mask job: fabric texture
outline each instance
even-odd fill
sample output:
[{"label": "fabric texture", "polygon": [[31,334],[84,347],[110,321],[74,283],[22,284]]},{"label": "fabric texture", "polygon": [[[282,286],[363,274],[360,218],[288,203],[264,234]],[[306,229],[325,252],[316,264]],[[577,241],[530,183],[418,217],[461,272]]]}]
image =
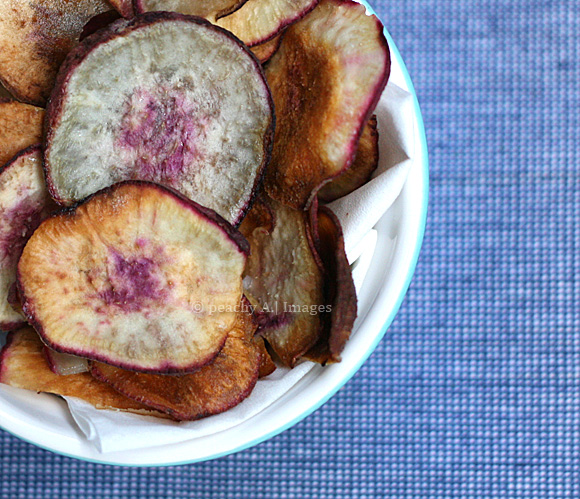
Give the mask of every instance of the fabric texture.
[{"label": "fabric texture", "polygon": [[382,343],[353,379],[321,409],[283,434],[246,451],[207,463],[169,468],[127,469],[86,463],[48,453],[0,431],[0,497],[111,498],[376,498],[572,498],[580,496],[580,92],[580,1],[493,0],[461,1],[410,0],[403,2],[373,1],[373,5],[394,37],[414,81],[426,124],[430,154],[431,185],[428,227],[418,267],[404,304]]}]

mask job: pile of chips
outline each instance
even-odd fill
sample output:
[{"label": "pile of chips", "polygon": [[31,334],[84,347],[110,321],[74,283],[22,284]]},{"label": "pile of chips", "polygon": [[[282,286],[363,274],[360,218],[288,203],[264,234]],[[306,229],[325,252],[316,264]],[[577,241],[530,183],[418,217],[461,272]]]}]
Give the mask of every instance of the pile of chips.
[{"label": "pile of chips", "polygon": [[357,315],[356,295],[339,221],[325,204],[348,194],[369,180],[378,164],[378,130],[373,112],[389,76],[390,58],[381,23],[358,3],[347,0],[81,0],[74,2],[0,0],[0,81],[14,98],[0,101],[0,275],[0,329],[10,332],[0,357],[0,382],[19,388],[84,399],[100,409],[114,409],[178,420],[193,420],[223,412],[249,396],[259,377],[270,375],[278,365],[292,367],[304,359],[324,364],[339,362]]}]

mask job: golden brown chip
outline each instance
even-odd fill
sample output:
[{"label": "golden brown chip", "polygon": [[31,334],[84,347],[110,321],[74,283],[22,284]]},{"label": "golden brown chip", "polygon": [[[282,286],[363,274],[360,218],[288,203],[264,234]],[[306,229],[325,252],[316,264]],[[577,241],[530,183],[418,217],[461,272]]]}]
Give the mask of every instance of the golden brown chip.
[{"label": "golden brown chip", "polygon": [[351,271],[345,252],[342,230],[338,219],[328,207],[323,206],[317,209],[317,203],[314,203],[311,211],[313,219],[311,223],[311,229],[314,233],[313,238],[325,270],[325,303],[329,305],[330,314],[324,315],[324,331],[316,345],[308,351],[304,358],[323,364],[339,362],[346,343],[350,336],[357,313],[357,298]]},{"label": "golden brown chip", "polygon": [[132,400],[122,395],[103,382],[96,380],[88,373],[60,376],[50,370],[43,353],[43,344],[34,330],[30,326],[9,334],[7,342],[0,355],[0,382],[18,388],[70,397],[76,397],[92,404],[98,409],[113,409],[142,414],[166,417],[158,412]]},{"label": "golden brown chip", "polygon": [[178,420],[195,420],[223,412],[237,405],[251,393],[258,378],[262,357],[260,349],[252,340],[255,325],[250,314],[240,313],[236,326],[230,333],[223,348],[213,362],[194,373],[180,376],[160,375],[131,372],[105,364],[93,362],[91,368],[92,375],[107,383],[124,395],[168,414]]},{"label": "golden brown chip", "polygon": [[77,43],[84,26],[93,16],[112,9],[104,0],[79,0],[71,1],[49,0],[0,0],[0,80],[11,93],[19,99],[33,104],[44,105],[50,94],[60,65],[68,53]]},{"label": "golden brown chip", "polygon": [[259,372],[259,378],[262,378],[274,372],[277,368],[266,346],[265,341],[261,336],[254,336],[253,341],[261,353],[261,362]]},{"label": "golden brown chip", "polygon": [[324,311],[322,270],[318,264],[313,252],[310,234],[307,228],[306,212],[295,210],[270,199],[262,198],[250,212],[240,229],[250,243],[250,254],[244,276],[244,292],[256,310],[256,315],[259,325],[259,332],[266,340],[285,365],[294,366],[301,356],[316,343],[321,333],[321,316]]},{"label": "golden brown chip", "polygon": [[278,49],[281,43],[283,35],[279,35],[268,42],[252,47],[251,50],[258,59],[262,64],[266,63],[275,53]]},{"label": "golden brown chip", "polygon": [[42,127],[44,116],[44,110],[34,106],[14,101],[0,101],[0,167],[11,159],[21,150],[34,144],[39,143],[42,139]]},{"label": "golden brown chip", "polygon": [[286,30],[280,48],[266,66],[266,74],[274,99],[277,119],[272,159],[265,177],[265,191],[273,198],[297,209],[304,209],[319,186],[344,171],[353,161],[360,135],[385,87],[390,70],[390,57],[382,26],[376,17],[366,15],[364,6],[352,1],[323,0],[316,9],[303,19]]},{"label": "golden brown chip", "polygon": [[376,116],[373,116],[366,125],[358,145],[356,156],[354,162],[342,173],[327,184],[326,183],[318,193],[318,197],[321,201],[330,202],[349,194],[368,182],[378,165],[379,154],[377,122]]}]

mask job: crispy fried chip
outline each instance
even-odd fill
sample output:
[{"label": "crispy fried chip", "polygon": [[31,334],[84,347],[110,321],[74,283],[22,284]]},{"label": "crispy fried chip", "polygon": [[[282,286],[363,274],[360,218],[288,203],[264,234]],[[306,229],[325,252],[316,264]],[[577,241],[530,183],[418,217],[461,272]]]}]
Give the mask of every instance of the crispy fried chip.
[{"label": "crispy fried chip", "polygon": [[76,45],[85,23],[94,16],[112,8],[103,0],[77,0],[73,1],[51,0],[0,0],[0,80],[9,91],[19,99],[34,104],[43,106],[50,94],[60,65],[69,51]]},{"label": "crispy fried chip", "polygon": [[11,159],[21,150],[32,145],[40,142],[42,138],[42,125],[44,117],[44,109],[14,101],[2,101],[0,98],[0,167]]},{"label": "crispy fried chip", "polygon": [[16,282],[17,264],[23,249],[30,236],[38,226],[50,213],[55,207],[48,193],[44,180],[42,168],[42,156],[40,146],[33,146],[22,151],[9,162],[0,171],[0,239],[0,329],[7,331],[21,327],[25,324],[23,316],[10,305],[9,298],[11,287]]},{"label": "crispy fried chip", "polygon": [[283,33],[274,38],[262,44],[252,47],[251,50],[261,63],[264,64],[270,60],[271,58],[279,48],[283,37]]},{"label": "crispy fried chip", "polygon": [[220,18],[233,12],[240,8],[247,0],[134,0],[135,10],[137,14],[153,11],[165,11],[176,12],[189,15],[193,15],[202,17],[214,23]]},{"label": "crispy fried chip", "polygon": [[319,186],[339,174],[348,167],[354,158],[360,135],[372,112],[386,84],[390,70],[390,56],[382,25],[376,17],[366,15],[364,6],[348,0],[323,0],[313,12],[286,30],[280,48],[266,66],[266,75],[274,98],[277,120],[272,160],[265,176],[265,190],[271,197],[297,209],[304,209]]},{"label": "crispy fried chip", "polygon": [[152,415],[160,417],[167,416],[122,395],[106,384],[95,379],[88,373],[60,376],[50,370],[43,354],[43,345],[35,331],[28,327],[10,334],[0,356],[0,382],[15,387],[40,392],[50,393],[62,396],[79,398],[93,405],[98,409],[114,409],[146,415]]},{"label": "crispy fried chip", "polygon": [[350,267],[346,257],[341,226],[336,216],[328,207],[322,206],[317,209],[317,203],[313,203],[311,214],[312,219],[310,225],[317,250],[325,269],[325,302],[329,305],[330,313],[324,317],[324,331],[316,345],[307,352],[304,358],[323,364],[339,362],[346,343],[350,336],[357,313],[357,298]]},{"label": "crispy fried chip", "polygon": [[[166,413],[178,420],[194,420],[223,412],[237,405],[249,395],[255,386],[262,364],[260,347],[251,339],[256,326],[248,316],[240,318],[230,333],[222,350],[212,363],[191,374],[180,376],[173,376],[138,373],[124,370],[105,364],[93,362],[91,368],[92,375],[109,384],[121,393],[135,400]],[[247,315],[242,312],[240,316]]]},{"label": "crispy fried chip", "polygon": [[318,197],[321,201],[330,202],[349,194],[368,182],[378,165],[379,154],[377,122],[376,116],[373,116],[364,129],[359,142],[355,159],[351,165],[342,173],[327,184],[324,185],[318,192]]},{"label": "crispy fried chip", "polygon": [[316,7],[318,0],[248,0],[240,9],[227,16],[223,17],[217,21],[218,25],[232,32],[246,44],[251,47],[265,43],[281,33],[285,28],[301,19]]},{"label": "crispy fried chip", "polygon": [[257,309],[259,332],[268,342],[274,351],[286,365],[293,366],[302,355],[316,343],[321,332],[321,314],[323,306],[323,275],[313,253],[309,231],[307,230],[306,213],[285,206],[275,201],[262,199],[256,204],[242,224],[240,229],[250,243],[250,254],[244,276],[244,289],[247,297]]},{"label": "crispy fried chip", "polygon": [[63,212],[43,222],[26,245],[18,265],[18,281],[24,312],[49,347],[61,352],[106,362],[122,367],[145,372],[190,372],[210,362],[217,355],[236,319],[235,309],[242,295],[242,276],[249,245],[238,231],[215,213],[157,184],[136,181],[117,184],[94,195],[74,209]]},{"label": "crispy fried chip", "polygon": [[252,340],[261,353],[261,362],[259,370],[259,378],[262,378],[274,372],[277,368],[266,346],[264,338],[260,336],[254,336],[253,340]]},{"label": "crispy fried chip", "polygon": [[265,167],[269,160],[273,136],[274,113],[271,95],[261,66],[242,43],[229,33],[200,18],[167,12],[150,12],[128,20],[121,19],[84,40],[68,57],[62,67],[47,112],[47,130],[45,148],[45,169],[51,194],[60,204],[68,206],[101,189],[123,180],[146,180],[165,185],[214,210],[235,226],[239,224],[256,193]]}]

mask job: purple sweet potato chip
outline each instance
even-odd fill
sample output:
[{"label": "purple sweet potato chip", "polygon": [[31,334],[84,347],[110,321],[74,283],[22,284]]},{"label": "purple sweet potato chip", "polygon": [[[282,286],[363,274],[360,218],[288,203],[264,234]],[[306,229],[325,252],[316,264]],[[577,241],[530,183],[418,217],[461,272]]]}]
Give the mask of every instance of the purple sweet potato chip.
[{"label": "purple sweet potato chip", "polygon": [[122,367],[145,372],[190,372],[210,362],[218,354],[236,318],[235,309],[242,295],[242,275],[248,250],[247,242],[239,232],[217,214],[160,185],[136,181],[117,184],[94,195],[73,209],[66,210],[44,221],[29,240],[18,263],[18,283],[25,314],[48,346],[60,352],[102,361]]},{"label": "purple sweet potato chip", "polygon": [[317,203],[313,203],[311,214],[312,219],[310,225],[313,235],[314,243],[325,271],[324,299],[327,306],[327,313],[323,318],[323,332],[315,345],[306,353],[305,358],[323,364],[340,362],[341,354],[350,336],[357,313],[357,298],[351,271],[345,252],[344,242],[341,227],[337,218],[329,208],[324,206],[317,207]]},{"label": "purple sweet potato chip", "polygon": [[316,9],[303,19],[286,30],[279,49],[266,66],[266,74],[275,103],[277,121],[271,162],[265,176],[265,189],[269,196],[296,209],[305,209],[319,187],[345,170],[353,162],[361,133],[370,117],[387,82],[390,70],[390,56],[382,25],[376,17],[367,15],[363,5],[347,0],[322,0]]},{"label": "purple sweet potato chip", "polygon": [[239,228],[250,242],[250,254],[244,274],[244,293],[255,308],[259,327],[258,333],[265,339],[284,364],[292,366],[317,342],[322,331],[321,317],[324,311],[323,292],[323,272],[316,259],[307,222],[308,214],[261,196]]},{"label": "purple sweet potato chip", "polygon": [[223,412],[237,405],[251,393],[258,378],[262,362],[262,356],[260,348],[252,339],[256,327],[251,319],[240,313],[234,327],[230,332],[222,350],[212,362],[194,373],[176,376],[132,372],[94,361],[90,369],[94,377],[107,383],[121,393],[134,400],[168,414],[173,418],[179,420],[194,420]]},{"label": "purple sweet potato chip", "polygon": [[0,170],[0,326],[1,330],[10,330],[20,327],[25,324],[24,316],[10,304],[10,299],[15,298],[13,286],[16,280],[18,260],[27,241],[38,226],[56,207],[49,196],[44,180],[42,165],[42,156],[40,146],[33,146],[20,152]]},{"label": "purple sweet potato chip", "polygon": [[352,164],[342,173],[323,186],[318,192],[318,197],[321,201],[330,202],[349,194],[368,182],[378,165],[379,154],[377,122],[376,116],[373,116],[366,125],[361,136],[358,146],[356,156]]},{"label": "purple sweet potato chip", "polygon": [[214,210],[233,224],[239,224],[254,197],[270,155],[274,121],[273,104],[261,65],[245,46],[229,33],[201,18],[166,12],[152,12],[127,20],[119,20],[85,39],[69,56],[62,67],[48,108],[45,165],[50,192],[61,205],[70,205],[101,189],[123,180],[147,180],[171,187],[197,202]]}]

